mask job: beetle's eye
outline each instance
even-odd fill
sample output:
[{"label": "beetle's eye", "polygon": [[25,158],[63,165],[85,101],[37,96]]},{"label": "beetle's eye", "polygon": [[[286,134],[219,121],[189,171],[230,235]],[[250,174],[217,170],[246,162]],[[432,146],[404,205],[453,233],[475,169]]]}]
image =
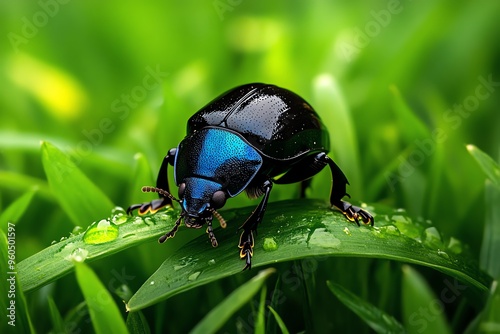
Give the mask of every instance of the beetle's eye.
[{"label": "beetle's eye", "polygon": [[186,185],[185,183],[181,183],[179,186],[178,191],[178,195],[181,200],[184,196],[185,189]]},{"label": "beetle's eye", "polygon": [[212,203],[213,208],[216,209],[223,207],[226,201],[226,195],[224,191],[218,190],[212,196],[211,205]]}]

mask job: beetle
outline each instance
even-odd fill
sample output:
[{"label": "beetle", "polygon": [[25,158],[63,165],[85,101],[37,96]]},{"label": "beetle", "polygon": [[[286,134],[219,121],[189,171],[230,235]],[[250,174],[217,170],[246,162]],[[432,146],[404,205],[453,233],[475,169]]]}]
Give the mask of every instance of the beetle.
[{"label": "beetle", "polygon": [[[216,210],[223,207],[227,199],[245,191],[250,198],[263,196],[257,207],[240,227],[242,231],[239,242],[240,258],[246,260],[244,269],[250,269],[254,245],[254,233],[263,218],[273,184],[286,184],[300,182],[307,187],[310,178],[328,165],[331,171],[332,181],[330,204],[341,212],[350,221],[374,225],[374,218],[370,213],[361,208],[342,200],[346,193],[347,178],[334,161],[327,155],[329,150],[329,135],[326,128],[310,104],[294,93],[278,86],[260,83],[251,83],[234,88],[216,98],[192,116],[187,122],[187,135],[177,147],[170,149],[164,158],[158,174],[156,187],[143,187],[143,191],[157,192],[161,198],[145,203],[132,205],[126,210],[129,214],[136,209],[140,215],[156,212],[162,208],[172,206],[174,200],[179,202],[182,210],[173,228],[159,239],[160,244],[174,236],[181,222],[190,228],[200,228],[207,224],[207,232],[213,247],[218,246],[212,225],[214,215],[224,228],[227,224]],[[178,200],[169,192],[168,165],[174,166],[174,177],[178,190]]]}]

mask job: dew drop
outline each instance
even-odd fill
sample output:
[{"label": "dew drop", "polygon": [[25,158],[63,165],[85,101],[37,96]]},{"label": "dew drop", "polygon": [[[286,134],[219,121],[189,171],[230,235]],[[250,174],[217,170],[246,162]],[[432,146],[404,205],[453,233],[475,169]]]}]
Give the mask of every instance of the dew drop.
[{"label": "dew drop", "polygon": [[214,265],[216,263],[215,259],[212,259],[208,261],[208,265]]},{"label": "dew drop", "polygon": [[343,231],[346,235],[351,236],[351,233],[348,227],[345,227],[343,230]]},{"label": "dew drop", "polygon": [[83,228],[80,226],[75,226],[72,231],[71,233],[70,231],[70,236],[74,236],[78,235],[83,232]]},{"label": "dew drop", "polygon": [[423,241],[425,245],[431,248],[437,249],[439,248],[443,248],[443,245],[440,233],[439,232],[435,227],[429,227],[424,230],[423,235]]},{"label": "dew drop", "polygon": [[193,259],[192,257],[184,257],[182,258],[181,258],[178,265],[174,265],[173,269],[176,271],[177,271],[188,266],[196,263],[198,261]]},{"label": "dew drop", "polygon": [[82,248],[76,248],[66,257],[64,258],[67,260],[77,262],[84,262],[87,257],[89,252],[86,249]]},{"label": "dew drop", "polygon": [[399,236],[401,234],[399,230],[396,226],[392,225],[388,225],[380,227],[380,233],[382,234],[391,235],[395,235]]},{"label": "dew drop", "polygon": [[109,242],[116,239],[119,233],[118,226],[110,221],[104,219],[95,224],[95,222],[88,228],[83,237],[83,241],[87,244],[99,244]]},{"label": "dew drop", "polygon": [[263,249],[266,251],[274,251],[278,249],[278,245],[274,238],[270,237],[271,238],[265,238],[263,242]]},{"label": "dew drop", "polygon": [[114,223],[118,225],[125,223],[128,219],[128,216],[124,214],[120,214],[113,216],[112,220],[113,222]]},{"label": "dew drop", "polygon": [[126,210],[125,212],[124,208],[120,207],[121,206],[117,206],[115,207],[111,210],[111,214],[114,215],[122,215],[126,214]]},{"label": "dew drop", "polygon": [[437,251],[438,255],[444,258],[448,259],[450,258],[448,254],[446,252],[439,249]]},{"label": "dew drop", "polygon": [[325,248],[339,248],[341,244],[341,240],[335,237],[332,233],[328,232],[326,228],[316,228],[309,238],[308,243],[309,246],[317,246]]},{"label": "dew drop", "polygon": [[188,275],[188,280],[191,281],[195,281],[201,273],[202,272],[198,271],[194,273],[189,276]]},{"label": "dew drop", "polygon": [[150,285],[154,285],[155,283],[155,281],[151,281],[150,284]]},{"label": "dew drop", "polygon": [[462,253],[463,249],[462,243],[457,239],[453,237],[451,237],[448,244],[447,248],[452,252],[456,254],[458,254]]}]

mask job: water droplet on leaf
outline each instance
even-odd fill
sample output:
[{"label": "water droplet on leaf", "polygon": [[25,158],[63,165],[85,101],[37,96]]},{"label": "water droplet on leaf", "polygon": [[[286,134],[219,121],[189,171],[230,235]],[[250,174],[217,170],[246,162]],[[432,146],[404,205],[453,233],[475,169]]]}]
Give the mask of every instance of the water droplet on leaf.
[{"label": "water droplet on leaf", "polygon": [[82,248],[76,248],[65,258],[66,260],[78,262],[84,262],[87,257],[89,252],[86,249]]},{"label": "water droplet on leaf", "polygon": [[265,238],[263,244],[263,249],[266,251],[272,251],[277,250],[278,246],[278,245],[274,239],[274,238],[270,237],[272,238]]},{"label": "water droplet on leaf", "polygon": [[424,230],[423,234],[423,238],[422,238],[425,245],[429,247],[434,249],[443,248],[443,245],[440,233],[439,232],[435,227],[429,227]]},{"label": "water droplet on leaf", "polygon": [[447,248],[452,252],[456,254],[458,254],[462,253],[463,249],[462,243],[457,239],[453,237],[451,237],[448,244]]},{"label": "water droplet on leaf", "polygon": [[191,281],[195,281],[201,273],[202,272],[198,271],[194,273],[189,276],[188,275],[188,280]]},{"label": "water droplet on leaf", "polygon": [[96,223],[95,222],[88,228],[83,237],[83,241],[87,244],[99,244],[109,242],[116,239],[119,233],[118,226],[111,222],[103,219]]}]

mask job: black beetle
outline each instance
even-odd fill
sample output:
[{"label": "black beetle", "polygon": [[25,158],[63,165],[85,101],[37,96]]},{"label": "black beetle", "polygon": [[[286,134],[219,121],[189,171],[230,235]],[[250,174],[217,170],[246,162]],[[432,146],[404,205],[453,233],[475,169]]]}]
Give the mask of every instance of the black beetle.
[{"label": "black beetle", "polygon": [[[341,199],[346,195],[347,179],[341,170],[327,154],[329,150],[329,135],[318,115],[306,101],[291,91],[273,85],[253,83],[237,87],[219,96],[192,116],[187,123],[187,135],[176,148],[172,148],[163,160],[157,179],[157,187],[144,187],[143,191],[159,192],[160,198],[147,203],[131,205],[126,212],[138,209],[139,214],[153,213],[166,206],[172,206],[172,199],[180,203],[182,211],[172,230],[159,239],[160,243],[174,236],[182,219],[187,227],[200,228],[207,222],[207,232],[213,246],[217,246],[212,224],[212,217],[217,216],[223,228],[227,225],[216,210],[223,207],[228,197],[234,197],[244,190],[250,198],[255,198],[264,195],[260,203],[240,228],[242,232],[239,243],[240,257],[247,261],[244,269],[251,268],[254,243],[253,233],[262,220],[273,184],[285,184],[301,182],[306,186],[308,180],[328,164],[332,173],[331,205],[339,209],[350,221],[354,221],[359,225],[358,219],[373,226],[374,220],[372,214]],[[174,166],[174,176],[178,191],[179,199],[174,198],[169,192],[167,168],[169,164]]]}]

